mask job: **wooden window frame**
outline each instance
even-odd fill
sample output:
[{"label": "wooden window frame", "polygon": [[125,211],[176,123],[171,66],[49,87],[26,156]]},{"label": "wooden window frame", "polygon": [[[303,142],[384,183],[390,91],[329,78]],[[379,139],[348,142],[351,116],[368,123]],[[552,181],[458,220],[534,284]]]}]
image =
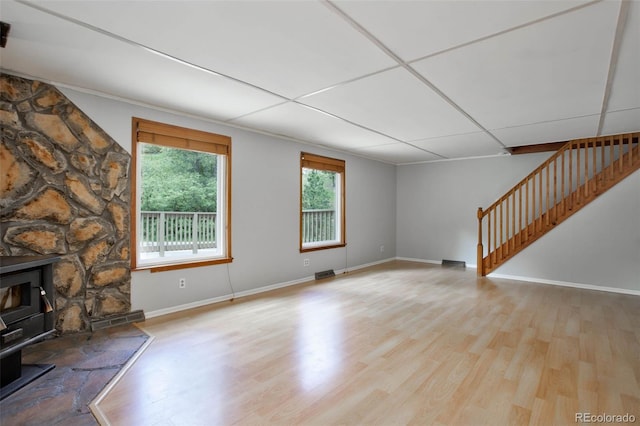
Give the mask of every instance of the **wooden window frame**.
[{"label": "wooden window frame", "polygon": [[[346,245],[346,161],[342,160],[318,155],[305,152],[301,152],[300,159],[300,194],[299,201],[299,249],[301,253],[322,250],[345,247]],[[340,233],[338,242],[332,241],[326,245],[304,246],[303,241],[303,168],[308,168],[318,170],[335,172],[340,174]]]},{"label": "wooden window frame", "polygon": [[[132,117],[132,162],[131,183],[132,187],[131,196],[131,263],[132,270],[148,270],[155,272],[229,263],[233,261],[231,253],[231,137],[162,123],[135,117]],[[150,265],[138,265],[138,234],[137,230],[138,204],[138,143],[151,143],[157,145],[221,155],[226,156],[225,167],[225,189],[224,200],[225,222],[222,227],[225,232],[225,252],[223,256],[216,258],[187,260],[181,259],[173,263],[166,263]]]}]

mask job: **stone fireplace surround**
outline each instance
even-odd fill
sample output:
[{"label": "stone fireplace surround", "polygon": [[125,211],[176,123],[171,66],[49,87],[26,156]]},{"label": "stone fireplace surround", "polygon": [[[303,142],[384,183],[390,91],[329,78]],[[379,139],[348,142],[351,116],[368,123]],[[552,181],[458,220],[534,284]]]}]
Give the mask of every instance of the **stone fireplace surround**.
[{"label": "stone fireplace surround", "polygon": [[130,298],[131,277],[130,262],[130,155],[60,92],[51,85],[2,73],[0,77],[0,122],[2,138],[0,148],[0,256],[14,256],[56,254],[62,258],[54,267],[55,306],[56,310],[55,327],[60,333],[70,333],[90,330],[92,321],[128,313],[131,309]]}]

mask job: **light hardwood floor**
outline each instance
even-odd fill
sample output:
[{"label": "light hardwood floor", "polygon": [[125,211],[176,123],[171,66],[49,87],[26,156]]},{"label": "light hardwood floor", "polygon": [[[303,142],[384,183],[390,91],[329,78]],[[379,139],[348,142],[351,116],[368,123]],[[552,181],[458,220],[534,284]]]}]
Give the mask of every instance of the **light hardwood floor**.
[{"label": "light hardwood floor", "polygon": [[438,266],[397,261],[338,277],[149,320],[139,325],[155,339],[97,406],[112,425],[234,425],[279,424],[325,425],[340,424],[493,425],[512,424],[575,424],[576,413],[619,415],[631,414],[640,425],[640,297],[489,278],[476,279],[475,271],[448,269]]}]

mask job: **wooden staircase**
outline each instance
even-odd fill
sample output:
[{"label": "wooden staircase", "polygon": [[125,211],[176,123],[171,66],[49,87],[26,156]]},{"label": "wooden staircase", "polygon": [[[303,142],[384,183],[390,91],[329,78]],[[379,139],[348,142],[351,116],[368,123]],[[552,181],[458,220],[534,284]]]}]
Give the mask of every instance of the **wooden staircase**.
[{"label": "wooden staircase", "polygon": [[574,140],[567,143],[547,160],[490,206],[486,209],[479,208],[477,214],[479,223],[478,227],[477,268],[479,277],[490,273],[600,195],[640,168],[640,148],[638,142],[640,132],[633,133]]}]

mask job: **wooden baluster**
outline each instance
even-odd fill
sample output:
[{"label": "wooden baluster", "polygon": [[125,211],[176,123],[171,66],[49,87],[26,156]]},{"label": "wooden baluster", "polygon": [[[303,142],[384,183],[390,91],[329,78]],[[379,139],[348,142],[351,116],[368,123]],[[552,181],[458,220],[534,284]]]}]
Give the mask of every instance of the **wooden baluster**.
[{"label": "wooden baluster", "polygon": [[546,167],[546,226],[548,227],[550,223],[550,214],[551,210],[550,205],[550,169],[548,164]]},{"label": "wooden baluster", "polygon": [[566,177],[565,176],[565,152],[562,153],[561,162],[561,204],[562,216],[566,215],[566,204],[565,181]]},{"label": "wooden baluster", "polygon": [[584,197],[585,201],[588,196],[588,169],[589,171],[588,162],[589,164],[588,157],[588,140],[586,140],[585,143],[584,164],[584,178],[583,189]]},{"label": "wooden baluster", "polygon": [[581,168],[580,157],[580,153],[581,145],[579,141],[577,144],[577,152],[576,150],[577,157],[576,162],[577,166],[576,167],[576,180],[577,178],[576,187],[576,202],[579,203],[581,202],[580,180]]},{"label": "wooden baluster", "polygon": [[528,178],[525,184],[525,193],[526,191],[525,198],[525,229],[524,238],[526,242],[528,240],[529,230],[529,179]]},{"label": "wooden baluster", "polygon": [[573,210],[574,197],[573,186],[573,153],[574,151],[573,146],[574,148],[573,142],[570,146],[569,153],[569,210]]},{"label": "wooden baluster", "polygon": [[555,157],[553,161],[554,168],[553,169],[553,223],[555,224],[557,220],[557,203],[558,205],[557,198],[557,157]]},{"label": "wooden baluster", "polygon": [[622,172],[623,170],[623,162],[624,142],[624,135],[621,135],[620,137],[619,152],[619,171]]},{"label": "wooden baluster", "polygon": [[590,194],[590,179],[589,158],[590,160],[589,151],[589,147],[591,139],[587,139],[585,142],[585,184],[584,188],[585,194],[585,198],[588,198]]},{"label": "wooden baluster", "polygon": [[633,136],[632,134],[628,134],[627,136],[628,140],[628,152],[629,162],[629,166],[632,166],[633,161],[632,156],[632,148]]},{"label": "wooden baluster", "polygon": [[523,224],[522,205],[523,205],[522,200],[522,185],[520,185],[519,188],[519,226],[520,244],[522,244],[522,240],[523,238],[522,234],[523,230]]},{"label": "wooden baluster", "polygon": [[608,140],[607,138],[606,138],[602,140],[600,152],[601,154],[601,165],[600,178],[599,180],[600,186],[604,186],[604,180],[606,171],[605,166],[605,147]]},{"label": "wooden baluster", "polygon": [[614,152],[615,138],[612,138],[610,142],[610,156],[609,160],[610,176],[612,180],[614,176],[614,163],[615,165],[614,158]]},{"label": "wooden baluster", "polygon": [[493,253],[491,233],[492,229],[491,224],[491,214],[493,210],[490,209],[487,213],[488,214],[487,221],[487,234],[488,258],[491,263],[492,252]]},{"label": "wooden baluster", "polygon": [[493,229],[493,237],[494,245],[493,260],[492,264],[495,264],[497,261],[498,246],[497,233],[497,211],[495,207],[492,210],[493,216],[493,220],[494,224]]},{"label": "wooden baluster", "polygon": [[532,175],[532,191],[531,195],[532,203],[532,221],[533,229],[532,234],[535,233],[536,229],[536,183],[535,179],[536,175]]},{"label": "wooden baluster", "polygon": [[594,192],[597,190],[597,180],[596,175],[597,177],[597,138],[593,138],[593,145],[592,149],[593,151],[592,176],[591,183],[592,181],[591,187],[592,185],[591,191]]},{"label": "wooden baluster", "polygon": [[516,235],[516,214],[515,195],[515,191],[513,191],[512,194],[512,230],[511,241],[512,249],[513,253],[515,251]]},{"label": "wooden baluster", "polygon": [[506,205],[506,213],[505,217],[506,221],[506,226],[505,239],[506,247],[505,245],[506,251],[506,255],[509,255],[510,251],[509,250],[509,241],[510,237],[509,226],[510,221],[509,208],[509,197],[507,196],[503,201]]},{"label": "wooden baluster", "polygon": [[539,175],[539,203],[538,201],[539,209],[538,222],[539,226],[539,230],[542,231],[543,229],[543,207],[544,209],[543,193],[542,174],[542,170],[539,170],[538,177]]},{"label": "wooden baluster", "polygon": [[483,255],[482,232],[482,227],[483,209],[480,207],[477,212],[478,224],[478,235],[477,258],[477,270],[478,276],[484,276],[484,266]]},{"label": "wooden baluster", "polygon": [[500,218],[499,222],[500,228],[500,239],[499,244],[500,242],[499,249],[499,259],[502,260],[503,256],[503,241],[504,243],[503,236],[503,226],[504,228],[503,221],[503,206],[502,208],[503,203],[501,201],[499,204],[500,208],[499,210],[500,214]]}]

